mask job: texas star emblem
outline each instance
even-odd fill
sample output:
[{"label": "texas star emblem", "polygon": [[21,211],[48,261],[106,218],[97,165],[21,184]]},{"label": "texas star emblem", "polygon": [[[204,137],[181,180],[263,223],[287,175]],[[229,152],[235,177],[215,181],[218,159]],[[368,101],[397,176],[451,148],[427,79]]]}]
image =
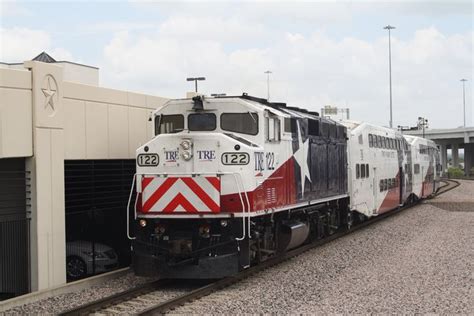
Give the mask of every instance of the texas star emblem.
[{"label": "texas star emblem", "polygon": [[58,89],[56,81],[52,75],[48,74],[49,75],[46,75],[43,81],[42,87],[42,91],[45,97],[44,109],[51,113],[49,114],[54,116],[55,110],[56,112],[55,105],[58,99]]}]

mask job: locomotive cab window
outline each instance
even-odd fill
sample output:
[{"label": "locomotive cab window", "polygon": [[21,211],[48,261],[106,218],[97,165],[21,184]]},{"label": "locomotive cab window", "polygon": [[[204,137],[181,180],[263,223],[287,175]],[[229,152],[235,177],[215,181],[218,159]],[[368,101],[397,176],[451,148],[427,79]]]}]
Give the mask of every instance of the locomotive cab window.
[{"label": "locomotive cab window", "polygon": [[213,113],[194,113],[188,115],[188,129],[191,131],[212,131],[216,129],[216,115]]},{"label": "locomotive cab window", "polygon": [[258,135],[258,113],[245,112],[243,113],[223,113],[221,116],[221,129],[227,131],[245,134],[252,135]]},{"label": "locomotive cab window", "polygon": [[317,120],[310,119],[308,121],[308,125],[309,129],[308,131],[309,135],[315,136],[319,136],[320,134],[319,125],[319,121]]},{"label": "locomotive cab window", "polygon": [[182,115],[161,115],[156,117],[155,118],[155,135],[163,134],[174,133],[180,132],[184,130],[184,116]]},{"label": "locomotive cab window", "polygon": [[280,141],[280,121],[278,117],[267,117],[265,118],[266,128],[266,139],[271,142]]}]

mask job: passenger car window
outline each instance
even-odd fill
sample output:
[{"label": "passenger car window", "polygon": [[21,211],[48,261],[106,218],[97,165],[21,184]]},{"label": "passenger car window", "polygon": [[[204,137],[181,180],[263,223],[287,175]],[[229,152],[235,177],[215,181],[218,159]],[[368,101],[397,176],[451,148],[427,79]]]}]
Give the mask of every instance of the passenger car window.
[{"label": "passenger car window", "polygon": [[216,129],[216,115],[213,113],[194,113],[188,115],[188,129],[191,131],[211,131]]},{"label": "passenger car window", "polygon": [[359,179],[360,177],[360,169],[359,164],[356,164],[356,179]]},{"label": "passenger car window", "polygon": [[182,131],[184,128],[184,116],[182,115],[162,115],[155,117],[155,135],[162,134],[172,133],[176,133]]},{"label": "passenger car window", "polygon": [[365,178],[366,176],[365,168],[364,164],[362,164],[360,165],[361,169],[361,173],[360,171],[361,175],[361,178]]},{"label": "passenger car window", "polygon": [[239,133],[253,135],[258,135],[258,113],[243,112],[245,113],[225,113],[221,115],[221,129],[224,130]]},{"label": "passenger car window", "polygon": [[369,164],[367,164],[365,165],[366,169],[366,176],[368,179],[369,175]]}]

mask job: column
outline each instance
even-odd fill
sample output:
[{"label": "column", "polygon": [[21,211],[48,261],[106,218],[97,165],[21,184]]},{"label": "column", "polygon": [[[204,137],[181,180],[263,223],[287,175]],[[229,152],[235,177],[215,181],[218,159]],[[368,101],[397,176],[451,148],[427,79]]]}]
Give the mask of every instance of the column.
[{"label": "column", "polygon": [[27,159],[26,166],[31,173],[31,204],[30,208],[31,214],[31,286],[32,292],[60,285],[66,283],[65,250],[65,213],[64,190],[64,144],[62,94],[62,87],[63,73],[62,68],[48,63],[28,61],[24,66],[32,71],[33,121],[33,156]]},{"label": "column", "polygon": [[467,143],[465,144],[464,155],[464,161],[465,171],[465,175],[470,175],[471,169],[472,168],[474,167],[474,144],[472,143]]},{"label": "column", "polygon": [[440,144],[439,147],[440,145],[441,162],[443,171],[442,172],[443,175],[447,173],[447,146],[444,144]]},{"label": "column", "polygon": [[452,151],[452,161],[453,167],[459,167],[459,145],[457,144],[453,144],[451,145]]}]

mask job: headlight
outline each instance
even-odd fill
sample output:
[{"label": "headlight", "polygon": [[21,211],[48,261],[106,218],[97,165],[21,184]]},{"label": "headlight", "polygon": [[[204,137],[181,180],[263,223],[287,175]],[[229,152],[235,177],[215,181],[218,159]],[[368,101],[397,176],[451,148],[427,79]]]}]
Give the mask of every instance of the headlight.
[{"label": "headlight", "polygon": [[158,224],[157,224],[155,228],[155,233],[160,235],[164,233],[166,231],[166,227],[164,225]]},{"label": "headlight", "polygon": [[183,159],[187,161],[188,161],[192,158],[192,154],[188,151],[184,151],[182,154]]},{"label": "headlight", "polygon": [[204,238],[209,238],[210,236],[210,226],[206,224],[199,227],[199,235]]},{"label": "headlight", "polygon": [[142,227],[145,227],[147,224],[146,220],[142,219],[139,221],[139,225]]},{"label": "headlight", "polygon": [[181,143],[181,147],[185,150],[189,150],[191,148],[192,144],[190,140],[183,140]]},{"label": "headlight", "polygon": [[221,219],[220,224],[222,227],[227,227],[228,225],[228,221],[226,220],[222,220]]}]

